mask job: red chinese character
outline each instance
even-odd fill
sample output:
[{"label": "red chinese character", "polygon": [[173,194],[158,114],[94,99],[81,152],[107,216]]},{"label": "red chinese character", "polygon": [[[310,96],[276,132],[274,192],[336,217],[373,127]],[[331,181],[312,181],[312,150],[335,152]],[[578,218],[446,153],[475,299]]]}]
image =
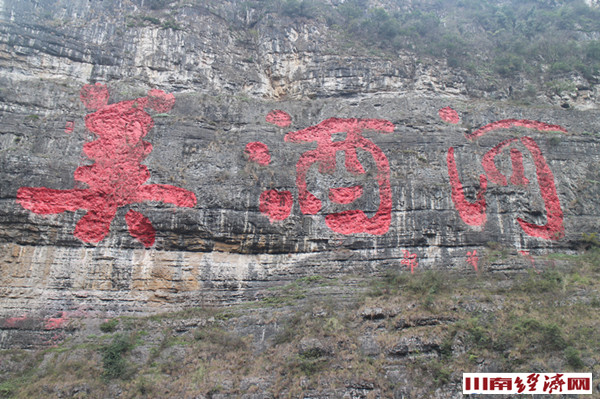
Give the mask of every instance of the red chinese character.
[{"label": "red chinese character", "polygon": [[19,328],[22,324],[23,322],[27,320],[27,316],[22,316],[18,317],[11,317],[4,320],[2,324],[2,328]]},{"label": "red chinese character", "polygon": [[526,387],[521,378],[517,376],[515,380],[515,384],[517,388],[517,393],[519,393],[519,394],[525,391]]},{"label": "red chinese character", "polygon": [[545,380],[544,384],[543,389],[544,392],[548,391],[548,394],[551,394],[553,390],[558,389],[559,392],[562,392],[562,387],[565,383],[562,378],[564,374],[556,374],[554,377],[550,378],[547,376],[545,376]]},{"label": "red chinese character", "polygon": [[407,250],[402,250],[403,254],[403,259],[401,260],[401,264],[405,265],[411,269],[411,274],[414,274],[414,268],[418,266],[417,255],[416,253],[412,254]]},{"label": "red chinese character", "polygon": [[57,317],[47,319],[45,324],[44,327],[45,330],[49,330],[63,328],[64,325],[69,321],[68,316],[66,312],[60,312],[57,316]]},{"label": "red chinese character", "polygon": [[472,265],[476,272],[478,271],[478,262],[479,258],[477,255],[477,251],[475,250],[472,252],[467,252],[467,257],[468,257],[467,261]]},{"label": "red chinese character", "polygon": [[73,132],[74,128],[74,121],[67,121],[65,127],[65,133],[70,134]]},{"label": "red chinese character", "polygon": [[512,390],[512,379],[510,378],[503,378],[497,377],[499,378],[491,378],[490,381],[490,386],[489,390]]},{"label": "red chinese character", "polygon": [[280,127],[286,127],[290,125],[292,120],[291,121],[291,116],[287,113],[283,111],[279,110],[273,110],[265,118],[267,122],[271,123]]},{"label": "red chinese character", "polygon": [[[96,163],[77,168],[74,174],[75,180],[85,183],[90,187],[85,189],[56,190],[43,187],[23,187],[18,190],[17,201],[25,208],[39,214],[54,214],[82,209],[88,211],[76,225],[74,235],[86,242],[99,242],[107,235],[118,208],[134,203],[150,201],[160,201],[182,207],[193,207],[196,203],[196,198],[193,192],[174,186],[158,184],[143,184],[149,179],[150,174],[147,167],[140,162],[152,151],[152,145],[142,139],[154,125],[152,118],[143,108],[148,108],[160,112],[166,112],[172,108],[175,100],[174,96],[159,90],[150,90],[147,97],[140,98],[108,105],[109,94],[106,86],[100,84],[84,86],[81,91],[81,99],[87,109],[98,109],[85,117],[86,127],[99,138],[84,145],[84,153]],[[154,245],[155,231],[148,218],[136,211],[129,210],[125,217],[130,234],[147,247]]]},{"label": "red chinese character", "polygon": [[268,146],[263,143],[258,142],[247,143],[245,152],[248,157],[249,161],[258,163],[263,166],[267,166],[271,163],[271,158]]},{"label": "red chinese character", "polygon": [[535,373],[528,375],[527,380],[527,384],[529,385],[529,389],[530,391],[534,391],[536,390],[536,386],[538,382],[539,378],[540,375]]},{"label": "red chinese character", "polygon": [[450,107],[444,107],[438,111],[438,113],[441,119],[449,123],[454,124],[458,124],[460,120],[460,118],[458,114],[455,110]]},{"label": "red chinese character", "polygon": [[530,251],[526,251],[520,250],[522,251],[518,251],[521,255],[525,257],[530,261],[533,268],[537,273],[540,273],[539,269],[538,271],[535,265],[535,260],[531,254],[530,255]]},{"label": "red chinese character", "polygon": [[260,197],[260,204],[259,208],[260,212],[268,216],[271,223],[284,220],[290,215],[293,204],[293,198],[291,192],[287,191],[279,191],[272,189],[274,190],[268,190],[263,192]]},{"label": "red chinese character", "polygon": [[[536,170],[536,175],[541,195],[545,205],[547,222],[543,225],[536,225],[517,217],[517,222],[528,235],[550,240],[558,240],[564,236],[563,214],[554,181],[554,177],[537,143],[530,136],[506,140],[495,146],[484,155],[482,165],[486,173],[479,176],[480,183],[475,202],[471,203],[465,197],[462,184],[459,177],[454,154],[454,148],[450,147],[447,154],[447,163],[452,191],[452,198],[462,220],[470,226],[483,226],[487,220],[485,195],[488,185],[488,181],[503,186],[509,185],[506,177],[499,172],[495,163],[495,158],[512,145],[521,144],[531,154]],[[537,121],[509,119],[495,122],[487,125],[468,135],[468,139],[473,140],[491,131],[518,126],[544,131],[556,131],[567,132],[564,128],[554,125],[550,125]],[[512,170],[511,185],[525,186],[529,184],[529,180],[524,176],[523,155],[519,149],[512,147],[510,151]]]},{"label": "red chinese character", "polygon": [[[357,156],[357,149],[363,150],[373,157],[377,170],[377,180],[379,191],[379,207],[375,215],[369,217],[361,210],[355,209],[326,215],[325,220],[328,227],[336,232],[344,234],[367,233],[377,235],[385,234],[389,229],[391,220],[392,196],[390,181],[390,170],[387,158],[380,148],[371,141],[362,136],[362,130],[372,130],[384,133],[392,133],[395,126],[387,120],[373,119],[352,119],[330,118],[314,126],[301,130],[288,133],[285,137],[285,141],[297,143],[317,142],[317,147],[301,155],[296,167],[297,172],[296,183],[298,188],[300,208],[303,214],[315,215],[322,209],[322,201],[309,191],[306,177],[311,165],[318,164],[320,173],[334,173],[336,165],[336,152],[343,152],[345,157],[345,167],[348,172],[359,176],[366,173]],[[359,198],[362,194],[363,187],[359,185],[352,187],[330,188],[329,198],[332,202],[340,204],[348,204]],[[340,141],[333,141],[332,136],[338,133],[346,133],[345,139]]]},{"label": "red chinese character", "polygon": [[568,389],[569,391],[578,390],[586,390],[584,391],[590,390],[590,379],[588,378],[579,378],[569,377],[567,380]]}]

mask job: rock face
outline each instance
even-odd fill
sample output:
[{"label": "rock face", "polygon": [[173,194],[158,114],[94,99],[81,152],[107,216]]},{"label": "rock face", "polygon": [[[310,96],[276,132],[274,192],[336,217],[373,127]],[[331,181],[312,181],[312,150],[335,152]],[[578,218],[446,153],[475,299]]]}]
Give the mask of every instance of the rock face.
[{"label": "rock face", "polygon": [[[419,64],[408,54],[391,58],[337,53],[335,38],[326,26],[297,22],[289,26],[269,15],[260,20],[250,11],[241,16],[231,2],[199,5],[178,3],[157,11],[138,1],[22,1],[0,0],[0,262],[1,316],[7,319],[36,313],[43,321],[83,309],[118,313],[154,311],[255,299],[267,287],[304,276],[367,275],[401,269],[415,273],[425,269],[509,269],[528,265],[500,265],[485,257],[484,248],[499,248],[528,255],[576,249],[583,235],[598,232],[600,207],[600,117],[593,86],[567,110],[549,100],[527,105],[502,100],[509,87],[489,89],[438,62]],[[253,28],[245,31],[227,29],[237,22]]]}]

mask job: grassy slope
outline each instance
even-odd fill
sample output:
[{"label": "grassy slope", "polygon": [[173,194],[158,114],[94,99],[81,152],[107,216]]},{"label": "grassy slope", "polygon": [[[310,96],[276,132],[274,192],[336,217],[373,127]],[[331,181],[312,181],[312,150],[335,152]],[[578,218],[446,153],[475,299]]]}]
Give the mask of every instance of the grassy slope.
[{"label": "grassy slope", "polygon": [[190,397],[213,394],[269,393],[277,397],[317,393],[341,396],[343,392],[354,389],[390,398],[395,390],[402,389],[404,393],[427,397],[438,389],[449,394],[459,390],[462,372],[488,371],[523,372],[593,371],[596,377],[600,370],[599,313],[600,248],[593,247],[576,255],[554,255],[535,259],[536,269],[508,274],[490,271],[492,266],[524,261],[493,249],[481,255],[480,272],[447,273],[416,270],[414,275],[404,271],[381,278],[364,280],[352,290],[355,294],[340,299],[339,292],[351,282],[318,277],[302,279],[274,290],[257,302],[220,309],[193,309],[178,313],[135,318],[125,317],[112,320],[95,327],[96,335],[81,327],[70,339],[52,348],[31,351],[9,350],[0,354],[4,370],[0,390],[1,397],[110,397],[120,392],[125,397]]}]

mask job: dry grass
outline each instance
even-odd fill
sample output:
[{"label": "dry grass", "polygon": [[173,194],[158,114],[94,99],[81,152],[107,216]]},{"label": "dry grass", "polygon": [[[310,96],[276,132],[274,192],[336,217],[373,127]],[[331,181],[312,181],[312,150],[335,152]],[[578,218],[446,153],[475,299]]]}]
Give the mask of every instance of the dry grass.
[{"label": "dry grass", "polygon": [[[298,397],[308,392],[328,392],[333,395],[353,389],[362,389],[372,396],[391,397],[398,386],[397,377],[406,382],[406,392],[426,396],[441,388],[449,393],[459,385],[462,373],[495,369],[506,371],[585,371],[600,372],[599,309],[600,265],[595,247],[576,256],[541,258],[536,259],[544,271],[506,275],[497,273],[459,274],[446,272],[405,274],[392,274],[371,280],[366,291],[343,303],[323,294],[326,289],[322,281],[299,281],[269,292],[272,299],[281,294],[282,300],[266,300],[257,305],[193,310],[141,318],[120,318],[118,330],[96,339],[75,338],[55,348],[30,352],[2,351],[0,358],[16,366],[2,374],[0,397],[105,397],[107,384],[123,392],[125,397],[191,397],[218,393],[235,397],[245,393],[269,392],[276,397]],[[103,355],[111,344],[125,335],[132,346],[119,352],[116,364],[103,362]],[[122,373],[106,373],[111,364],[123,367]],[[172,328],[178,323],[191,321],[196,327]],[[319,297],[310,294],[319,291]]]}]

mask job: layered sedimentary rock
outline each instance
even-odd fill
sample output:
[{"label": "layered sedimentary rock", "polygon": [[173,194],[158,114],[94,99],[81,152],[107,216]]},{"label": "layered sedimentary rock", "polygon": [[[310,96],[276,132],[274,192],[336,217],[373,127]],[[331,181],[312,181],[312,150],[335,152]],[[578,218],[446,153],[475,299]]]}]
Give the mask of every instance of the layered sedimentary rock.
[{"label": "layered sedimentary rock", "polygon": [[[440,63],[419,64],[408,54],[393,58],[338,53],[327,26],[298,22],[284,27],[268,15],[262,19],[234,14],[226,1],[208,5],[180,4],[159,12],[133,1],[5,1],[0,2],[0,268],[1,311],[6,329],[18,317],[36,314],[41,323],[79,311],[143,312],[256,299],[269,286],[304,276],[368,275],[401,269],[408,273],[428,269],[483,270],[527,268],[529,255],[576,249],[583,235],[597,232],[600,197],[600,121],[595,86],[573,96],[569,110],[559,106],[565,99],[544,99],[532,106],[503,100],[509,87],[473,81]],[[497,247],[524,254],[522,264],[505,264],[486,258],[484,248]],[[251,24],[252,33],[228,30],[222,20]]]}]

